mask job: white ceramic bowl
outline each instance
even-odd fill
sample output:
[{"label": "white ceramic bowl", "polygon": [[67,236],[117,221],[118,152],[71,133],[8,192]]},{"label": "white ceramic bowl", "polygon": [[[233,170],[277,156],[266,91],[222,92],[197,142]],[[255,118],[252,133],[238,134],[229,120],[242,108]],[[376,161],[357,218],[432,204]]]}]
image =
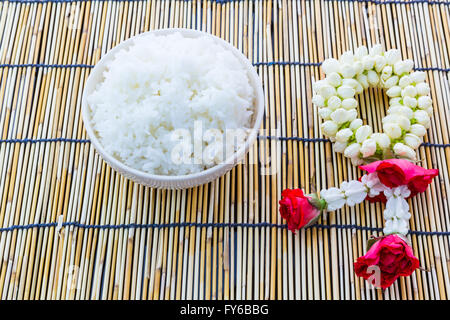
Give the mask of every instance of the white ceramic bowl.
[{"label": "white ceramic bowl", "polygon": [[[238,163],[238,159],[242,159],[248,151],[250,147],[255,141],[262,121],[264,110],[264,97],[261,80],[252,65],[245,56],[229,43],[221,39],[210,34],[194,30],[186,29],[161,29],[140,34],[121,43],[109,51],[96,65],[91,72],[85,85],[82,102],[82,115],[85,128],[93,146],[105,161],[114,169],[128,178],[134,181],[150,187],[176,189],[183,189],[207,183],[214,180],[223,175],[230,170]],[[91,123],[91,110],[87,102],[87,96],[93,92],[99,82],[103,81],[103,73],[106,69],[106,62],[113,58],[116,52],[129,46],[133,43],[133,39],[151,33],[157,35],[166,35],[178,32],[185,37],[194,38],[203,36],[207,36],[214,40],[214,41],[233,53],[248,71],[248,75],[255,92],[255,100],[254,105],[255,111],[252,119],[253,126],[247,138],[245,145],[242,147],[227,161],[200,172],[186,175],[175,176],[150,174],[133,168],[126,165],[105,151],[99,140]]]}]

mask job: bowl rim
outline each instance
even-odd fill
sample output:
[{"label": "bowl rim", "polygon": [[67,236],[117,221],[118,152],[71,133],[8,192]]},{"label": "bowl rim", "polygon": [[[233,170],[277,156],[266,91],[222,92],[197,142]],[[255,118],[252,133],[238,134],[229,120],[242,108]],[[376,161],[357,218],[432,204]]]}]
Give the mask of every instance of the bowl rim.
[{"label": "bowl rim", "polygon": [[[150,180],[168,183],[173,182],[184,182],[193,181],[215,175],[226,168],[229,170],[239,163],[240,159],[245,156],[255,141],[262,122],[264,111],[264,94],[261,80],[254,67],[245,55],[232,45],[226,41],[214,35],[202,31],[183,28],[166,28],[141,33],[125,40],[109,50],[96,64],[90,73],[84,86],[82,98],[82,106],[81,110],[84,127],[91,142],[94,147],[106,162],[112,166],[130,174],[142,181],[146,181]],[[194,38],[202,36],[206,36],[210,37],[227,49],[231,51],[246,68],[248,73],[257,80],[258,85],[251,84],[255,91],[255,114],[254,123],[243,147],[239,148],[233,155],[224,161],[214,166],[196,173],[192,173],[185,175],[160,175],[148,173],[129,166],[119,160],[105,150],[99,140],[92,127],[90,113],[87,98],[88,92],[87,88],[95,87],[96,84],[93,79],[95,74],[104,71],[105,64],[114,57],[115,53],[133,43],[135,39],[146,36],[150,34],[161,35],[173,34],[178,32],[183,36],[188,36]]]}]

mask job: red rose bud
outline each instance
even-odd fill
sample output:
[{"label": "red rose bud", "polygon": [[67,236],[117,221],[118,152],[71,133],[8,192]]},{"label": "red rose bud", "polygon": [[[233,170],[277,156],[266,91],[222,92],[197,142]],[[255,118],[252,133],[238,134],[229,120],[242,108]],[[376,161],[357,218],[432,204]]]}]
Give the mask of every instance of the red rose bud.
[{"label": "red rose bud", "polygon": [[438,175],[439,171],[438,169],[428,169],[418,166],[407,160],[403,159],[389,159],[378,161],[360,167],[360,169],[364,170],[370,173],[376,172],[380,181],[387,187],[392,188],[402,185],[407,185],[411,193],[410,197],[414,197],[417,193],[424,192],[432,181],[432,179]]},{"label": "red rose bud", "polygon": [[282,217],[286,220],[288,225],[288,229],[294,232],[296,230],[309,225],[313,223],[317,220],[320,215],[320,210],[316,206],[311,203],[320,203],[320,200],[314,199],[310,196],[304,196],[302,189],[287,189],[282,192],[282,198],[279,202],[280,208],[279,208],[281,217]]},{"label": "red rose bud", "polygon": [[399,235],[393,234],[381,238],[375,242],[364,256],[358,258],[354,265],[355,272],[358,276],[362,277],[370,282],[376,287],[380,287],[384,289],[388,287],[400,276],[410,276],[420,265],[419,260],[414,256],[413,251],[409,244]]}]

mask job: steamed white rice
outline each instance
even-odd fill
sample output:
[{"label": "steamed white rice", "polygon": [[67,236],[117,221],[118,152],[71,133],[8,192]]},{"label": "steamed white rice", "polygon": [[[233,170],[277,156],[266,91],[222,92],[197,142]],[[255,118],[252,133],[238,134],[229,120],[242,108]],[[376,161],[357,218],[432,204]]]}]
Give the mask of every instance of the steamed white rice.
[{"label": "steamed white rice", "polygon": [[211,133],[220,133],[225,142],[227,129],[250,128],[255,95],[245,68],[233,54],[208,37],[186,38],[177,33],[166,36],[148,35],[135,39],[133,45],[126,49],[119,51],[109,63],[104,74],[104,79],[88,98],[92,123],[101,144],[107,152],[130,167],[149,173],[161,175],[182,175],[202,171],[223,161],[230,152],[242,146],[245,139],[241,136],[237,145],[223,147],[220,139],[213,139]]}]

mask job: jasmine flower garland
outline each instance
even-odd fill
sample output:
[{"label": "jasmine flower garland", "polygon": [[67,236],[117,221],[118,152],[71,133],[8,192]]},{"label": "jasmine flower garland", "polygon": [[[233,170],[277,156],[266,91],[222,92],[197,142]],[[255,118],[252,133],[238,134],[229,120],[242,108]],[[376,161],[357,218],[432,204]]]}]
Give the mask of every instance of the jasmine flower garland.
[{"label": "jasmine flower garland", "polygon": [[[372,159],[383,159],[393,157],[416,160],[416,150],[422,142],[427,129],[430,125],[430,117],[433,111],[429,85],[425,82],[426,76],[424,72],[413,72],[413,60],[402,60],[400,50],[392,49],[385,52],[378,43],[369,50],[364,46],[358,47],[354,53],[350,51],[344,52],[338,60],[333,58],[325,60],[322,64],[322,69],[326,75],[325,79],[314,82],[313,87],[314,94],[312,101],[319,109],[318,114],[324,121],[321,127],[324,134],[334,142],[333,146],[335,151],[342,153],[351,160],[354,165],[359,165]],[[358,105],[355,95],[370,87],[374,87],[386,89],[386,93],[389,98],[389,107],[387,116],[383,118],[383,133],[374,133],[372,127],[368,125],[364,125],[362,120],[358,118],[356,109]]]},{"label": "jasmine flower garland", "polygon": [[[399,276],[410,276],[420,265],[407,238],[411,216],[407,199],[425,191],[433,179],[438,173],[438,169],[425,169],[412,163],[416,158],[416,150],[420,145],[430,123],[430,117],[433,111],[429,85],[425,83],[425,72],[412,72],[414,62],[410,60],[402,60],[400,50],[392,49],[384,52],[381,45],[375,45],[369,50],[362,45],[355,52],[347,51],[337,60],[332,58],[324,61],[322,65],[326,78],[313,83],[314,94],[312,101],[318,108],[319,115],[323,120],[322,131],[333,143],[334,150],[351,159],[353,165],[367,164],[359,167],[367,172],[359,180],[345,181],[340,186],[321,190],[319,194],[305,195],[299,189],[283,191],[279,212],[288,223],[289,229],[293,231],[312,224],[319,218],[322,211],[334,211],[340,209],[345,205],[354,206],[366,200],[373,202],[382,202],[386,204],[383,214],[385,221],[382,237],[369,239],[366,255],[359,257],[354,264],[355,273],[380,288],[388,288]],[[389,99],[389,107],[386,115],[383,119],[383,133],[378,133],[356,116],[358,104],[355,96],[370,87],[384,88]],[[373,270],[378,270],[377,274],[373,275]]]},{"label": "jasmine flower garland", "polygon": [[[388,288],[398,277],[411,275],[420,265],[407,238],[411,215],[407,199],[425,191],[438,173],[438,169],[426,169],[413,163],[416,157],[416,150],[420,145],[430,123],[430,117],[433,111],[429,85],[425,83],[425,72],[413,72],[413,60],[401,60],[400,50],[394,49],[383,52],[381,45],[376,45],[369,50],[363,45],[354,52],[347,51],[337,60],[332,58],[324,61],[322,65],[326,78],[313,83],[314,96],[311,101],[319,108],[318,112],[323,121],[322,132],[332,140],[334,150],[351,159],[352,164],[357,165],[365,164],[359,168],[368,172],[359,179],[341,183],[340,187],[335,187],[321,190],[319,194],[304,195],[301,189],[284,189],[280,203],[280,214],[286,221],[291,232],[306,227],[318,220],[322,211],[334,211],[340,209],[345,205],[354,206],[365,201],[386,203],[383,214],[385,221],[384,236],[369,239],[366,255],[359,257],[354,264],[355,273],[380,288]],[[370,87],[384,88],[389,99],[389,107],[386,116],[382,119],[383,133],[375,133],[371,127],[358,118],[356,109],[358,105],[355,95]],[[379,271],[373,280],[373,268]]]},{"label": "jasmine flower garland", "polygon": [[[411,216],[407,199],[425,191],[431,183],[433,178],[438,175],[438,169],[426,169],[416,165],[406,159],[388,159],[373,162],[359,168],[368,172],[359,179],[341,183],[340,187],[334,187],[327,189],[322,189],[319,194],[305,195],[301,189],[287,189],[283,191],[282,198],[279,202],[281,215],[287,222],[289,229],[294,232],[315,223],[320,217],[322,211],[334,211],[340,209],[345,205],[354,206],[361,203],[365,200],[372,202],[382,202],[386,204],[383,214],[385,221],[384,236],[369,239],[367,252],[365,256],[359,257],[354,264],[354,272],[379,288],[388,288],[399,276],[409,276],[420,266],[420,262],[414,255],[413,249],[406,237],[409,229],[409,220]],[[374,268],[380,272],[373,275]]]},{"label": "jasmine flower garland", "polygon": [[385,209],[383,213],[385,220],[385,227],[383,231],[385,235],[394,234],[406,235],[408,232],[409,220],[411,216],[408,203],[405,199],[409,197],[411,193],[406,184],[392,189],[382,184],[378,178],[377,173],[371,173],[361,177],[361,182],[356,180],[342,183],[340,188],[331,188],[321,190],[320,195],[327,205],[326,208],[327,211],[334,211],[340,209],[345,205],[352,206],[363,202],[367,196],[372,197],[377,196],[382,192],[387,200]]}]

